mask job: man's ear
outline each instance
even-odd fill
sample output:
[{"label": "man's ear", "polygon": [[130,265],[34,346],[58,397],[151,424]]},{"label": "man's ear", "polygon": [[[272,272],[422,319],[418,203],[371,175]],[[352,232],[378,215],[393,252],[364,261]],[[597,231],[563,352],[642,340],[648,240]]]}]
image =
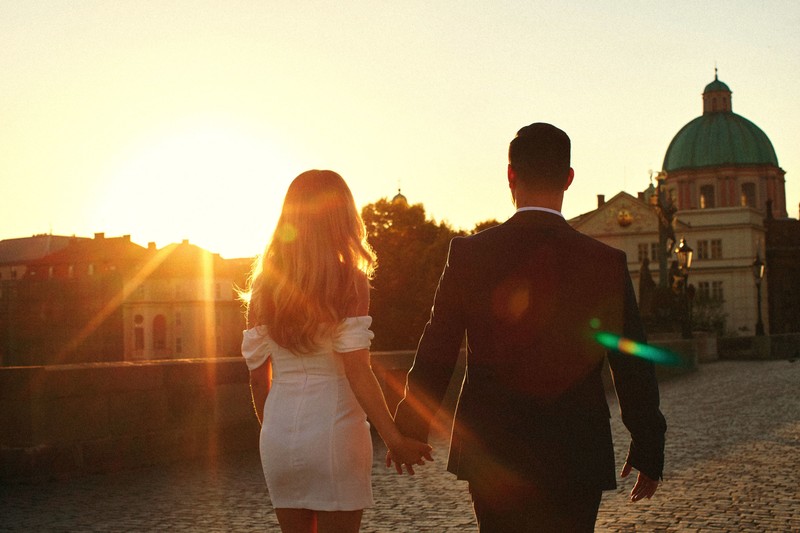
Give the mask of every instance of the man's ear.
[{"label": "man's ear", "polygon": [[511,165],[509,164],[507,168],[507,174],[509,186],[512,190],[516,187],[516,182],[517,178],[515,173]]},{"label": "man's ear", "polygon": [[572,183],[574,179],[574,169],[570,167],[568,175],[568,178],[564,187],[564,191],[565,191],[569,188]]}]

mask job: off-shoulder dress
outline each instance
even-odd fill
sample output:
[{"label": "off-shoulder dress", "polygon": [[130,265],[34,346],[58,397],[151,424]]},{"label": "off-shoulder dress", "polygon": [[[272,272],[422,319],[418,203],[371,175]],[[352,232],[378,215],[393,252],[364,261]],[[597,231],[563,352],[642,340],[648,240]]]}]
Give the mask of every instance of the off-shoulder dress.
[{"label": "off-shoulder dress", "polygon": [[323,511],[346,511],[362,509],[372,506],[371,470],[373,453],[371,435],[365,413],[352,392],[344,371],[343,359],[351,352],[370,347],[373,334],[369,328],[373,319],[368,316],[346,318],[338,324],[329,339],[323,341],[318,350],[310,354],[296,354],[276,344],[263,326],[244,330],[242,353],[250,370],[260,367],[271,357],[273,369],[273,382],[265,404],[260,440],[260,454],[267,487],[274,508],[302,508]]}]

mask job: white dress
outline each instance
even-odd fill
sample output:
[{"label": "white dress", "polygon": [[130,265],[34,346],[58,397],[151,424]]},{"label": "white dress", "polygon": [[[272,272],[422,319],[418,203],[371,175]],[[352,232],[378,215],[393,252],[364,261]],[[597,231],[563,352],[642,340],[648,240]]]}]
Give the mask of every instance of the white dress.
[{"label": "white dress", "polygon": [[298,355],[278,345],[267,335],[264,326],[244,331],[242,351],[250,370],[256,369],[272,357],[273,382],[265,404],[263,423],[260,436],[260,455],[273,508],[301,508],[323,511],[346,511],[362,509],[373,505],[371,481],[372,441],[366,415],[354,395],[346,378],[342,359],[349,352],[369,348],[373,335],[369,328],[373,319],[368,316],[345,318],[335,329],[330,339],[313,354]]}]

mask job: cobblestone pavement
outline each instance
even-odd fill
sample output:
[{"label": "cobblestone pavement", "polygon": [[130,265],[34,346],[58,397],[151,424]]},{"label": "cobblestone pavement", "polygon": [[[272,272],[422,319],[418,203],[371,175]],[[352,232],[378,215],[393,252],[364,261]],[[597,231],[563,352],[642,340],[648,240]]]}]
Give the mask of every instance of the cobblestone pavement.
[{"label": "cobblestone pavement", "polygon": [[[725,531],[800,532],[800,362],[773,361],[769,362],[721,362],[704,365],[696,373],[669,381],[661,385],[662,407],[669,423],[665,481],[653,500],[630,504],[625,497],[634,480],[624,480],[617,491],[605,493],[597,524],[598,532],[663,532]],[[222,458],[213,464],[186,463],[57,482],[33,484],[14,483],[0,487],[0,531],[278,531],[255,454]],[[441,438],[435,440],[437,463],[420,468],[415,477],[400,477],[380,465],[384,448],[376,444],[374,478],[376,507],[365,512],[362,532],[453,532],[476,531],[466,486],[444,471],[447,443]],[[622,462],[628,439],[616,413],[613,419],[618,461]]]}]

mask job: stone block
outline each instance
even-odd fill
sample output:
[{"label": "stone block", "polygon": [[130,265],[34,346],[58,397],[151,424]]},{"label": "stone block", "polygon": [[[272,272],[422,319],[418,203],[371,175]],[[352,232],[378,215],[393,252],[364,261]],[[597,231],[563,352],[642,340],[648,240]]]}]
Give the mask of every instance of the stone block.
[{"label": "stone block", "polygon": [[103,437],[107,435],[109,416],[108,403],[105,397],[100,396],[61,398],[36,402],[33,407],[33,437],[38,443],[51,444],[69,444]]},{"label": "stone block", "polygon": [[31,403],[30,399],[0,399],[0,441],[0,446],[9,447],[30,447],[36,444],[33,438],[32,418],[30,409]]},{"label": "stone block", "polygon": [[168,424],[169,416],[166,394],[165,390],[152,390],[148,391],[129,391],[107,396],[108,410],[108,435],[138,435],[162,429]]},{"label": "stone block", "polygon": [[255,417],[252,407],[252,402],[249,389],[245,384],[232,384],[218,385],[216,389],[216,393],[213,398],[214,406],[214,423],[217,425],[225,425],[249,420]]},{"label": "stone block", "polygon": [[0,399],[11,399],[30,398],[33,394],[36,388],[36,384],[42,381],[45,370],[45,367],[38,366],[36,367],[0,367]]}]

